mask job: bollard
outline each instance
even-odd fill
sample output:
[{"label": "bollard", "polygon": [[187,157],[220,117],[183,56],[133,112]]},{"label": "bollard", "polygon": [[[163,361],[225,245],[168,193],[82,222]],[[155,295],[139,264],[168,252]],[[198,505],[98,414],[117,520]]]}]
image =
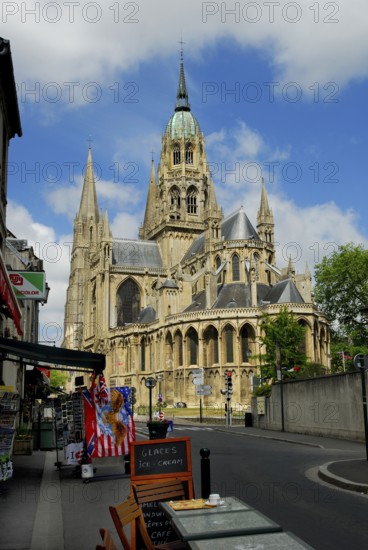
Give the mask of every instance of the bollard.
[{"label": "bollard", "polygon": [[209,461],[210,450],[206,448],[202,448],[200,451],[201,459],[201,497],[207,500],[211,492],[210,466],[210,459]]},{"label": "bollard", "polygon": [[130,466],[130,454],[125,454],[124,457],[125,465],[124,463],[125,469],[125,474],[126,474],[130,475],[131,471]]}]

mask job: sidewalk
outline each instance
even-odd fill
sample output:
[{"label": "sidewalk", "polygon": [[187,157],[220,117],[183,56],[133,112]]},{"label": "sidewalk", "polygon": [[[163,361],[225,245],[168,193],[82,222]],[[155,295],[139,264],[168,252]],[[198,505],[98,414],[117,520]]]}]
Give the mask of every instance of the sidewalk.
[{"label": "sidewalk", "polygon": [[[106,527],[114,531],[114,527],[109,513],[108,506],[122,501],[129,495],[130,477],[124,477],[124,461],[120,458],[109,458],[92,462],[97,468],[96,476],[107,475],[102,483],[84,483],[83,480],[74,476],[75,467],[62,467],[60,473],[55,466],[56,451],[35,451],[29,456],[14,456],[14,477],[0,486],[0,550],[82,550],[96,547],[99,539],[99,527]],[[210,427],[218,431],[230,431],[240,437],[269,438],[294,444],[349,451],[354,455],[354,459],[328,463],[319,467],[319,476],[324,480],[350,490],[368,493],[368,462],[366,458],[365,444],[354,442],[300,434],[276,432],[241,426],[226,427],[207,423],[201,424],[175,419],[175,425],[184,424],[199,427]],[[144,423],[137,423],[137,431],[147,435],[147,429]],[[175,426],[173,436],[179,437],[179,429],[175,434]]]}]

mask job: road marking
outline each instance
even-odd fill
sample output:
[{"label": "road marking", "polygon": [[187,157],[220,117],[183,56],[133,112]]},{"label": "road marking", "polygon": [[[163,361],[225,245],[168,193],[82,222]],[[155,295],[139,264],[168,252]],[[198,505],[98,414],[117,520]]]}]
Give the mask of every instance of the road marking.
[{"label": "road marking", "polygon": [[174,430],[177,431],[185,430],[200,431],[213,431],[213,428],[207,427],[199,427],[195,426],[193,427],[185,426],[177,427],[179,426],[174,426]]}]

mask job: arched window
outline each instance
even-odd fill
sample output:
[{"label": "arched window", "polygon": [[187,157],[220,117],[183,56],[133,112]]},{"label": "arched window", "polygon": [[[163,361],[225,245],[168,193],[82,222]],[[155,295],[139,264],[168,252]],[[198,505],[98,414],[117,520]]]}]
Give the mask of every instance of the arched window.
[{"label": "arched window", "polygon": [[181,161],[180,148],[178,144],[175,144],[173,150],[173,164],[176,165],[181,163]]},{"label": "arched window", "polygon": [[226,325],[225,330],[224,328],[225,342],[225,362],[228,363],[233,363],[234,361],[234,328],[230,325]]},{"label": "arched window", "polygon": [[249,340],[249,331],[247,326],[243,326],[240,333],[241,347],[242,362],[245,363],[249,362],[250,355]]},{"label": "arched window", "polygon": [[127,324],[136,322],[140,311],[140,292],[137,284],[133,279],[128,279],[118,288],[117,303],[117,322],[118,326],[123,326]]},{"label": "arched window", "polygon": [[203,337],[204,341],[205,361],[205,365],[208,366],[219,363],[218,350],[218,333],[214,326],[209,326],[205,331]]},{"label": "arched window", "polygon": [[166,334],[165,343],[165,368],[167,369],[171,369],[175,366],[173,365],[174,349],[174,345],[171,333]]},{"label": "arched window", "polygon": [[304,338],[300,345],[299,346],[299,351],[304,354],[308,353],[307,352],[307,337],[308,331],[307,333],[308,325],[303,319],[300,319],[297,323],[305,328],[305,333]]},{"label": "arched window", "polygon": [[190,328],[187,334],[188,347],[189,365],[193,365],[198,363],[198,335],[196,331],[192,328]]},{"label": "arched window", "polygon": [[140,365],[141,371],[145,371],[146,365],[146,355],[145,357],[146,342],[145,338],[142,338],[140,344]]},{"label": "arched window", "polygon": [[187,212],[190,214],[197,214],[197,190],[194,186],[190,186],[188,190],[187,197]]},{"label": "arched window", "polygon": [[240,279],[239,260],[239,258],[237,254],[234,254],[232,258],[232,280],[235,281],[239,281]]},{"label": "arched window", "polygon": [[172,207],[175,208],[180,208],[180,191],[175,185],[170,191],[170,202]]},{"label": "arched window", "polygon": [[186,156],[185,160],[186,164],[193,164],[193,150],[191,144],[188,144],[186,148]]},{"label": "arched window", "polygon": [[182,366],[183,364],[183,340],[181,332],[177,331],[179,332],[176,332],[174,341],[175,347],[175,362],[176,366]]}]

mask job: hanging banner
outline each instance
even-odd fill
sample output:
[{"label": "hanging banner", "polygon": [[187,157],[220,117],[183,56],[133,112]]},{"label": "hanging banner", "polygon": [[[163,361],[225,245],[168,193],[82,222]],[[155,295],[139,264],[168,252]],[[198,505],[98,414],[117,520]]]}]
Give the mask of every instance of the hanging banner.
[{"label": "hanging banner", "polygon": [[87,453],[89,457],[121,456],[130,453],[130,443],[135,440],[135,431],[129,397],[130,397],[130,388],[126,386],[112,388],[108,390],[103,375],[99,375],[97,385],[94,379],[90,390],[83,390],[85,417],[86,439]]}]

